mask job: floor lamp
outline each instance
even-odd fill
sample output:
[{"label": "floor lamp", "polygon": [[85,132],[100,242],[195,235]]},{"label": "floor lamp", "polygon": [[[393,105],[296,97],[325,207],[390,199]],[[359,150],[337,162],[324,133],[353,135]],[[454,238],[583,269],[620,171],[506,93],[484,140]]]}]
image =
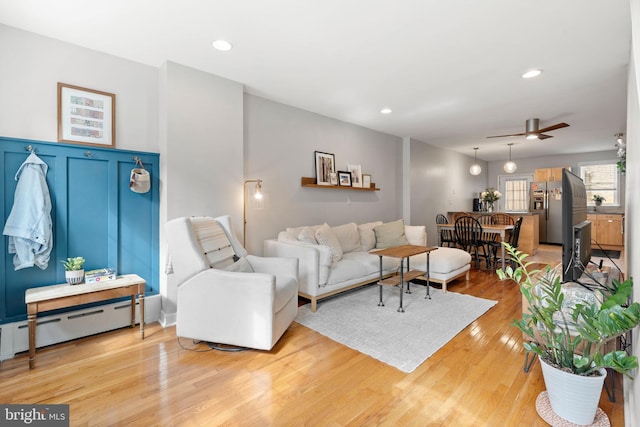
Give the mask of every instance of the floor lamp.
[{"label": "floor lamp", "polygon": [[243,187],[243,246],[246,250],[246,222],[247,224],[246,215],[246,208],[247,202],[246,197],[247,193],[246,189],[247,183],[253,182],[257,183],[255,187],[254,198],[258,200],[262,199],[263,195],[262,188],[262,179],[256,179],[254,180],[245,180]]}]

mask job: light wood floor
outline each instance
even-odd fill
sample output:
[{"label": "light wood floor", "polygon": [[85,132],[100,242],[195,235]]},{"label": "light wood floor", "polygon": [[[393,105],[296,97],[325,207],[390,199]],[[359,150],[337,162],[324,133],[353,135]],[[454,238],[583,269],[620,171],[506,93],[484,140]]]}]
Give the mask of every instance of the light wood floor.
[{"label": "light wood floor", "polygon": [[[157,324],[147,325],[147,338],[141,342],[138,330],[128,328],[38,350],[37,369],[29,370],[26,354],[3,362],[0,368],[0,403],[70,403],[71,425],[208,426],[218,425],[279,426],[321,425],[338,426],[350,425],[483,426],[545,426],[535,411],[535,399],[544,387],[538,362],[527,375],[522,369],[524,356],[519,332],[508,324],[520,314],[520,295],[513,283],[498,281],[493,273],[472,271],[470,282],[456,281],[449,286],[450,291],[499,300],[498,304],[464,330],[411,374],[406,374],[327,338],[295,322],[272,351],[218,352],[196,352],[183,349],[176,338],[174,328],[163,329]],[[621,381],[616,375],[618,403],[609,402],[604,391],[600,406],[609,416],[612,426],[624,426]],[[181,344],[196,351],[207,349],[182,338]]]}]

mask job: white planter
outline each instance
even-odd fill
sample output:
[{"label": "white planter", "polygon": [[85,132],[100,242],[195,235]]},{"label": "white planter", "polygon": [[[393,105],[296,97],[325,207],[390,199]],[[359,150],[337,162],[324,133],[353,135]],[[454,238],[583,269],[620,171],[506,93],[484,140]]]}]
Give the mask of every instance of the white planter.
[{"label": "white planter", "polygon": [[593,423],[595,417],[606,376],[606,369],[599,369],[602,375],[593,377],[582,376],[562,371],[551,366],[539,358],[542,368],[543,375],[551,407],[555,414],[564,419],[578,425],[589,425]]},{"label": "white planter", "polygon": [[84,271],[83,269],[81,270],[65,271],[65,277],[68,284],[73,285],[79,284],[83,282],[84,278]]}]

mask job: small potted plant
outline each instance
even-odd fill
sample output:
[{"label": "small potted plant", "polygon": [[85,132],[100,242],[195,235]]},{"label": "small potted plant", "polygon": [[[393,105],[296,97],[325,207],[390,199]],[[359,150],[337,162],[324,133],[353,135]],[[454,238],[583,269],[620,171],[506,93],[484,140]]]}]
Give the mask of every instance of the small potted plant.
[{"label": "small potted plant", "polygon": [[529,272],[526,268],[532,264],[523,262],[527,255],[505,243],[505,247],[515,263],[516,268],[509,267],[496,271],[500,279],[510,279],[516,282],[529,306],[528,312],[522,312],[522,318],[511,323],[521,330],[526,337],[523,348],[537,355],[540,361],[550,404],[556,415],[575,424],[586,425],[593,423],[606,374],[606,367],[632,378],[629,372],[638,367],[637,357],[628,355],[625,351],[613,349],[606,344],[636,327],[640,322],[640,302],[628,303],[632,290],[632,278],[621,283],[615,279],[611,285],[605,284],[593,291],[574,284],[562,284],[556,269],[547,266],[544,271],[537,270]]},{"label": "small potted plant", "polygon": [[592,199],[595,203],[596,206],[601,206],[603,201],[607,200],[603,196],[598,194],[594,194],[592,197]]},{"label": "small potted plant", "polygon": [[71,285],[75,285],[83,282],[84,276],[84,270],[83,268],[85,260],[83,257],[72,257],[62,261],[65,269],[65,276],[67,283]]}]

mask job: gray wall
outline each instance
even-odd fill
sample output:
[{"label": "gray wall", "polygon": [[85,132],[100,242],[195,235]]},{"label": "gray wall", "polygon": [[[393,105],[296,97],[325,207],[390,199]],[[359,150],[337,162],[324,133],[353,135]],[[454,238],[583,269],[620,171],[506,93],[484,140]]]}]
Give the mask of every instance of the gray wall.
[{"label": "gray wall", "polygon": [[[401,176],[402,142],[400,138],[329,118],[254,96],[245,94],[244,116],[245,146],[245,179],[262,179],[265,198],[257,207],[249,197],[247,207],[247,247],[250,253],[262,253],[263,240],[277,237],[278,232],[287,227],[327,223],[332,226],[352,222],[360,223],[375,220],[388,221],[401,218],[402,207]],[[380,191],[370,192],[348,190],[307,188],[300,185],[300,177],[315,177],[315,150],[334,154],[338,170],[346,170],[347,162],[361,165],[363,173],[369,173]],[[252,193],[254,186],[250,183],[248,193]]]},{"label": "gray wall", "polygon": [[428,245],[438,245],[437,230],[435,226],[435,218],[438,213],[446,213],[450,211],[471,211],[473,207],[473,198],[487,186],[487,163],[477,160],[482,168],[482,173],[476,177],[469,173],[469,169],[473,162],[473,158],[459,153],[434,147],[411,138],[410,150],[411,202],[410,209],[412,225],[426,225]]},{"label": "gray wall", "polygon": [[[614,137],[612,133],[612,151],[607,151],[575,154],[567,155],[545,156],[523,159],[514,159],[518,167],[515,174],[530,174],[533,178],[534,170],[538,168],[564,167],[568,166],[575,173],[579,175],[579,167],[581,163],[586,162],[609,160],[615,164],[618,160],[616,154],[617,150],[614,147]],[[498,188],[498,177],[508,175],[503,171],[503,166],[507,159],[500,161],[488,162],[488,186],[492,186]],[[620,184],[620,207],[599,207],[597,212],[606,213],[624,213],[625,203],[625,184],[626,180],[622,178]],[[532,141],[532,143],[541,143],[538,141]]]}]

